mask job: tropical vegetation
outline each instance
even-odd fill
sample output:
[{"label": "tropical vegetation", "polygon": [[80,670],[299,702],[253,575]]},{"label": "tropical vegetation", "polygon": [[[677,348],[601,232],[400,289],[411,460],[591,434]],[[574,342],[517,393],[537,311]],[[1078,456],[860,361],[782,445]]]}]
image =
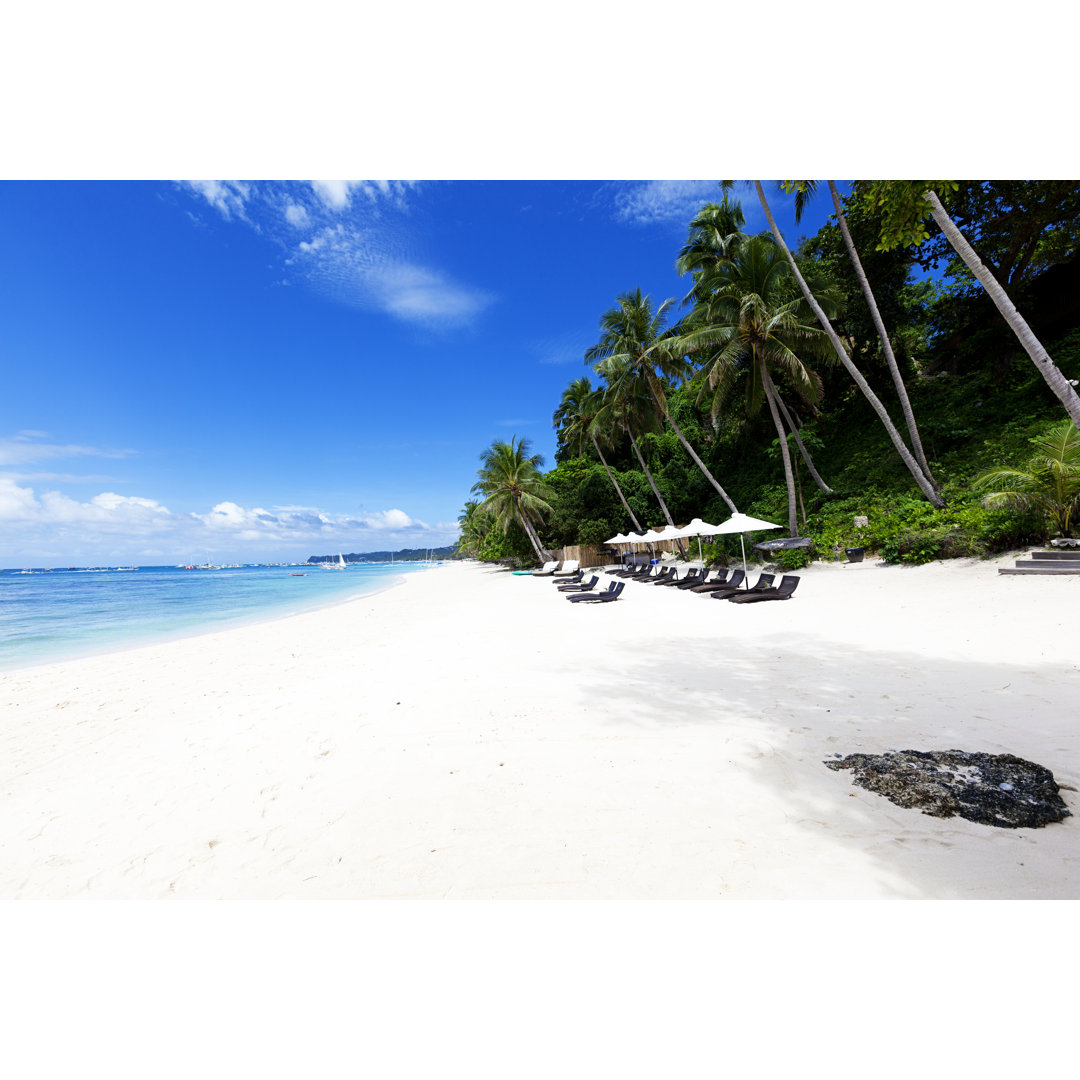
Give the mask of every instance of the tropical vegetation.
[{"label": "tropical vegetation", "polygon": [[[720,522],[736,510],[785,525],[788,535],[809,537],[813,544],[777,556],[789,568],[857,545],[903,563],[1000,552],[1074,531],[1080,518],[1080,397],[1080,183],[1061,181],[855,181],[844,195],[833,181],[754,182],[751,189],[769,219],[769,231],[750,235],[730,182],[688,222],[686,243],[671,254],[688,287],[681,300],[649,297],[633,281],[598,318],[596,343],[581,357],[591,376],[575,376],[552,407],[557,441],[554,466],[546,471],[525,440],[495,441],[483,454],[474,495],[461,513],[461,554],[533,563],[567,544],[598,544],[615,533],[694,519]],[[834,215],[817,233],[790,247],[775,222],[770,201],[792,197],[798,210],[827,189]],[[734,554],[738,541],[719,537],[707,550],[712,559]]]}]

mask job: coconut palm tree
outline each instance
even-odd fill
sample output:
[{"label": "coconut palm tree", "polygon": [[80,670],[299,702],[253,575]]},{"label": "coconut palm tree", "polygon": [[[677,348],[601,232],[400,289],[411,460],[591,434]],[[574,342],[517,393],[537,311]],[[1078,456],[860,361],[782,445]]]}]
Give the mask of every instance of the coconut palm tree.
[{"label": "coconut palm tree", "polygon": [[777,225],[760,181],[753,181],[756,191],[777,245],[784,253],[802,293],[827,334],[840,361],[855,381],[885,428],[895,448],[922,492],[931,504],[940,509],[945,506],[945,501],[935,489],[904,442],[883,405],[853,362],[845,346],[807,284],[783,238]]},{"label": "coconut palm tree", "polygon": [[[675,345],[689,353],[705,355],[703,395],[711,391],[714,416],[741,371],[747,373],[748,410],[755,413],[763,401],[767,404],[778,435],[789,500],[789,528],[791,536],[798,536],[795,481],[782,414],[786,412],[775,384],[774,374],[794,386],[802,399],[812,404],[821,397],[821,378],[808,366],[805,357],[823,354],[828,343],[796,289],[785,258],[768,236],[745,236],[728,257],[700,276],[700,299]],[[806,460],[820,484],[793,422],[788,414],[788,420]]]},{"label": "coconut palm tree", "polygon": [[[846,217],[835,182],[829,179],[828,184],[834,206],[834,210],[848,254],[880,340],[885,358],[896,389],[908,432],[914,456],[934,490],[940,493],[940,487],[934,479],[923,448],[909,397],[886,329],[870,285],[850,233]],[[817,181],[789,181],[784,184],[785,190],[794,191],[795,199],[795,221],[799,222],[808,200],[816,191]]]},{"label": "coconut palm tree", "polygon": [[705,465],[670,413],[663,384],[664,379],[680,380],[689,374],[689,366],[682,354],[665,348],[666,340],[672,334],[664,329],[667,313],[674,301],[667,299],[654,311],[649,297],[643,296],[639,288],[618,297],[616,305],[601,316],[601,340],[585,352],[586,363],[612,359],[629,366],[629,376],[641,379],[648,390],[660,415],[671,427],[699,469],[719,493],[733,513],[738,512],[735,504]]},{"label": "coconut palm tree", "polygon": [[477,473],[478,479],[471,491],[484,496],[477,509],[490,514],[498,527],[505,531],[514,520],[523,528],[541,562],[549,560],[551,555],[541,546],[535,525],[542,520],[542,515],[552,511],[548,501],[555,493],[544,483],[539,471],[544,461],[540,455],[529,455],[530,444],[527,439],[515,440],[513,436],[509,443],[497,440],[481,455],[482,467]]},{"label": "coconut palm tree", "polygon": [[1024,469],[996,468],[983,473],[972,482],[975,489],[998,488],[984,496],[983,503],[987,507],[1004,506],[1023,512],[1035,511],[1045,515],[1065,537],[1069,537],[1074,523],[1080,520],[1080,431],[1070,419],[1053,427],[1042,436],[1031,440],[1036,451]]},{"label": "coconut palm tree", "polygon": [[[695,283],[683,303],[693,303],[697,306],[687,321],[692,324],[700,319],[703,308],[707,304],[716,274],[732,261],[746,237],[741,229],[745,221],[740,202],[731,200],[726,190],[721,204],[707,204],[690,223],[688,239],[675,265],[679,273],[691,273]],[[820,476],[802,440],[798,425],[792,417],[782,397],[777,395],[777,404],[812,478],[822,492],[830,495],[833,491]],[[713,421],[722,396],[713,395]],[[755,397],[753,412],[761,399]]]},{"label": "coconut palm tree", "polygon": [[638,443],[639,435],[658,431],[660,424],[655,404],[639,371],[623,358],[610,357],[597,363],[595,371],[605,381],[602,390],[602,406],[596,421],[600,427],[622,431],[629,440],[645,476],[658,502],[666,522],[672,526],[674,522],[653,475],[649,469]]},{"label": "coconut palm tree", "polygon": [[680,251],[675,266],[679,274],[690,274],[694,282],[691,291],[684,299],[684,304],[697,302],[707,297],[707,292],[700,293],[698,287],[702,277],[722,264],[742,241],[745,218],[739,201],[732,201],[726,192],[720,204],[706,204],[689,224],[687,242]]},{"label": "coconut palm tree", "polygon": [[479,504],[474,500],[467,500],[457,520],[461,530],[458,545],[459,550],[463,551],[475,556],[490,525],[490,521],[484,513],[479,510]]},{"label": "coconut palm tree", "polygon": [[563,393],[561,401],[553,417],[553,425],[561,431],[561,437],[566,444],[576,447],[578,455],[582,454],[586,437],[590,440],[623,506],[637,530],[641,530],[641,525],[626,499],[622,490],[601,449],[600,436],[608,437],[608,433],[602,431],[597,421],[603,405],[603,392],[593,388],[587,376],[573,381]]}]

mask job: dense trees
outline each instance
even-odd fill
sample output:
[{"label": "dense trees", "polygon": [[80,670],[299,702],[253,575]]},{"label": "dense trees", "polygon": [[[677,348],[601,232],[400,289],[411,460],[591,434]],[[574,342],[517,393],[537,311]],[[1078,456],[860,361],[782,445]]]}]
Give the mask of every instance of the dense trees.
[{"label": "dense trees", "polygon": [[[1080,278],[1075,239],[1080,236],[1080,184],[934,182],[855,183],[846,197],[829,181],[834,218],[793,253],[776,226],[763,184],[754,185],[771,231],[749,237],[740,205],[729,192],[694,215],[675,265],[688,279],[681,319],[672,322],[673,300],[656,305],[638,289],[628,290],[600,318],[600,338],[584,357],[600,380],[573,379],[553,412],[558,441],[555,469],[543,476],[524,443],[492,444],[475,490],[486,497],[462,515],[462,546],[473,552],[544,556],[546,547],[598,542],[615,532],[703,517],[717,522],[736,508],[777,521],[786,509],[789,531],[812,536],[817,547],[863,543],[910,562],[1020,542],[1040,527],[1031,515],[1015,517],[1030,493],[1010,486],[1035,467],[1012,468],[1033,438],[1044,437],[1067,399],[1019,363],[1006,323],[988,324],[979,286],[958,253],[944,278],[917,281],[912,274],[934,252],[939,263],[955,250],[933,201],[940,192],[1004,279],[1024,294],[1036,317],[1052,310],[1054,337],[1047,338],[1066,386],[1080,374],[1080,309],[1069,323],[1067,305],[1040,301],[1043,276],[1053,269],[1057,298]],[[984,508],[973,481],[990,464],[1001,478]],[[537,487],[492,481],[530,462]],[[787,189],[801,202],[815,193],[814,181],[795,181]],[[866,532],[851,523],[870,516]]]}]

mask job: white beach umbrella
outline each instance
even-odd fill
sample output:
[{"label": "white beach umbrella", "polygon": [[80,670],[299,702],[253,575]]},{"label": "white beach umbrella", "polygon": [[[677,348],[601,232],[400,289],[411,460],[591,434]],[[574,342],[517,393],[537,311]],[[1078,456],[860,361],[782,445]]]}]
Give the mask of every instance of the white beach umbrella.
[{"label": "white beach umbrella", "polygon": [[[782,528],[783,526],[757,519],[741,513],[735,513],[726,521],[716,527],[716,534],[728,534],[739,533],[743,559],[744,576],[747,570],[745,548],[745,532]],[[748,582],[745,587],[749,588]]]},{"label": "white beach umbrella", "polygon": [[701,542],[701,537],[705,535],[716,535],[720,527],[708,523],[699,518],[695,518],[687,525],[677,531],[677,535],[681,538],[696,537],[698,541],[699,555],[699,560],[703,562]]},{"label": "white beach umbrella", "polygon": [[633,540],[637,543],[643,543],[651,546],[654,543],[667,539],[661,532],[653,529],[650,529],[641,534],[633,536]]},{"label": "white beach umbrella", "polygon": [[621,533],[603,542],[607,545],[617,545],[631,542],[631,539]]}]

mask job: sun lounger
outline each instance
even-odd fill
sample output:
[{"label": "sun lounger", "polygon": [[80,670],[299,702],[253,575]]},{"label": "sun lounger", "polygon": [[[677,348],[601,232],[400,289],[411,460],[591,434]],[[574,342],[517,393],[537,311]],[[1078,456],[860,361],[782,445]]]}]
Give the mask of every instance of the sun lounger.
[{"label": "sun lounger", "polygon": [[696,568],[689,568],[683,578],[673,577],[662,583],[664,585],[668,587],[683,587],[693,583],[701,584],[702,580],[701,571]]},{"label": "sun lounger", "polygon": [[[689,590],[707,583],[707,570],[693,570],[688,573],[685,578],[675,584],[673,587],[684,590]],[[719,581],[726,578],[727,574],[727,570],[721,570],[719,578],[714,578],[713,583],[719,583]]]},{"label": "sun lounger", "polygon": [[584,578],[585,572],[579,569],[576,573],[568,577],[555,577],[552,583],[558,588],[568,584],[580,583]]},{"label": "sun lounger", "polygon": [[575,592],[586,591],[594,589],[599,580],[597,575],[593,575],[588,581],[560,585],[556,588],[561,592]]},{"label": "sun lounger", "polygon": [[740,568],[730,571],[729,575],[723,580],[717,579],[710,583],[693,587],[688,591],[698,594],[708,594],[719,589],[724,589],[742,584],[745,577],[745,572]]},{"label": "sun lounger", "polygon": [[624,582],[620,581],[611,583],[608,589],[600,592],[593,592],[586,594],[572,595],[565,597],[574,603],[605,602],[617,600],[625,586]]},{"label": "sun lounger", "polygon": [[555,572],[554,576],[569,576],[579,571],[579,560],[568,560],[564,562],[559,570]]},{"label": "sun lounger", "polygon": [[735,595],[727,597],[732,603],[749,603],[774,600],[787,600],[795,590],[801,578],[795,575],[785,575],[777,587],[759,592],[754,592],[743,595]]},{"label": "sun lounger", "polygon": [[771,588],[774,580],[774,574],[762,572],[755,584],[746,589],[731,585],[727,588],[719,588],[708,595],[712,598],[717,599],[725,599],[738,593],[742,595],[762,592]]},{"label": "sun lounger", "polygon": [[650,571],[651,567],[649,563],[645,563],[639,565],[608,571],[611,576],[626,578],[645,575]]},{"label": "sun lounger", "polygon": [[558,560],[547,562],[540,568],[532,571],[532,576],[547,576],[552,574],[558,569],[559,565]]},{"label": "sun lounger", "polygon": [[651,579],[649,583],[653,585],[658,585],[665,584],[670,580],[674,579],[677,570],[673,567],[667,567],[660,571],[661,572]]}]

